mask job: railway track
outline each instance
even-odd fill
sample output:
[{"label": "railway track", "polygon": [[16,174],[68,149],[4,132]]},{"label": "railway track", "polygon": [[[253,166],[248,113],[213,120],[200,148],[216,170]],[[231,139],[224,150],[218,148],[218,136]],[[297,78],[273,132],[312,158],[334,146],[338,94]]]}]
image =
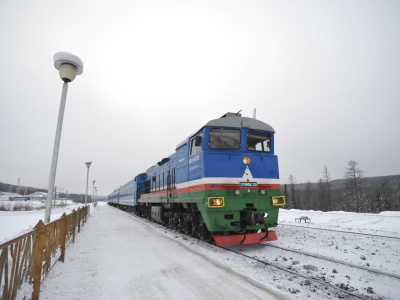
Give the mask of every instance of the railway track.
[{"label": "railway track", "polygon": [[381,271],[358,265],[346,262],[336,259],[316,254],[296,250],[275,245],[271,243],[267,244],[263,244],[263,246],[276,248],[282,250],[295,253],[302,255],[311,257],[328,261],[338,264],[341,264],[350,267],[355,268],[372,273],[385,276],[391,277],[400,280],[400,276],[386,272]]},{"label": "railway track", "polygon": [[[399,262],[399,253],[400,239],[387,233],[379,234],[320,228],[315,228],[304,226],[279,224],[283,230],[279,232],[281,238],[280,242],[264,244],[273,253],[281,252],[285,257],[290,257],[303,263],[308,261],[321,268],[315,274],[326,273],[326,277],[336,286],[346,287],[343,283],[372,298],[385,298],[392,299],[395,287],[399,286],[400,282],[399,268],[394,268]],[[289,261],[280,263],[288,266]],[[375,284],[376,280],[380,284]]]},{"label": "railway track", "polygon": [[279,227],[295,227],[305,229],[315,230],[324,231],[336,232],[343,233],[359,235],[367,236],[384,238],[396,240],[400,240],[400,237],[389,236],[365,233],[349,231],[339,230],[329,229],[323,228],[305,227],[301,225],[283,224],[279,224]]},{"label": "railway track", "polygon": [[[296,271],[288,269],[287,267],[279,265],[278,263],[269,262],[259,258],[239,252],[237,247],[233,247],[235,250],[230,247],[226,248],[216,246],[178,232],[172,229],[151,221],[143,220],[144,222],[149,223],[158,228],[164,231],[186,240],[195,240],[197,245],[205,248],[210,247],[215,247],[223,251],[235,253],[235,254],[262,265],[270,267],[265,273],[283,277],[285,276],[272,270],[276,269],[287,275],[282,281],[297,281],[300,286],[309,286],[311,295],[317,290],[321,293],[326,294],[328,299],[333,294],[334,298],[343,299],[368,299],[369,296],[361,295],[351,290],[347,290],[342,287],[337,287],[330,282],[313,276],[308,274],[302,274]],[[285,290],[294,294],[298,293],[294,287]],[[271,245],[269,244],[259,244],[256,246],[265,248]]]},{"label": "railway track", "polygon": [[233,252],[239,255],[255,261],[263,265],[277,269],[291,275],[295,277],[305,279],[300,285],[309,285],[314,284],[313,289],[317,288],[317,287],[321,290],[325,290],[327,294],[334,293],[336,298],[355,299],[369,299],[369,297],[365,295],[361,295],[355,292],[346,289],[342,286],[338,286],[332,285],[332,283],[328,281],[325,281],[321,278],[315,278],[314,276],[307,274],[302,274],[296,271],[288,269],[287,267],[281,266],[279,264],[266,261],[262,259],[258,258],[236,251],[232,249],[224,248],[225,250]]},{"label": "railway track", "polygon": [[[145,222],[149,222],[171,236],[188,241],[193,248],[218,261],[229,266],[236,271],[268,286],[272,286],[293,294],[295,298],[301,299],[309,297],[333,299],[373,299],[378,298],[391,299],[393,292],[385,292],[382,288],[382,284],[375,285],[373,281],[385,282],[389,288],[399,286],[400,282],[400,275],[385,272],[385,265],[381,266],[372,263],[369,267],[367,252],[372,249],[379,249],[377,253],[369,254],[378,256],[387,254],[378,247],[384,245],[397,249],[398,238],[379,235],[373,235],[337,230],[313,228],[312,233],[298,234],[294,227],[301,227],[295,225],[287,227],[282,234],[281,242],[231,247],[224,248],[209,244],[178,232],[170,228],[139,218]],[[358,243],[371,244],[371,238],[375,239],[379,238],[379,244],[370,248],[363,249],[364,245]],[[231,252],[244,258],[241,266],[236,265],[238,260],[232,256]],[[366,254],[367,261],[359,261],[360,254]],[[321,238],[328,237],[329,243],[321,243]],[[318,266],[318,270],[307,269],[308,266]],[[334,251],[340,251],[341,256],[331,257],[336,255]],[[313,253],[306,250],[315,248],[317,252]],[[328,231],[326,233],[317,234],[318,230]],[[359,244],[361,248],[351,248],[351,246]],[[399,259],[391,257],[393,263]],[[306,244],[316,240],[316,244]],[[359,240],[356,243],[352,242],[355,238]],[[345,243],[352,241],[350,245]],[[339,257],[344,260],[336,259]]]},{"label": "railway track", "polygon": [[[378,240],[380,245],[390,244],[392,248],[398,247],[399,238],[382,235],[348,232],[350,231],[311,228],[317,232],[326,231],[330,233],[321,234],[299,234],[293,229],[286,229],[282,242],[261,244],[252,250],[231,247],[229,250],[261,263],[305,279],[314,284],[319,284],[325,287],[337,291],[339,297],[344,296],[339,291],[354,298],[363,299],[368,299],[376,297],[375,292],[382,293],[382,289],[375,291],[373,282],[379,278],[379,282],[387,282],[389,287],[397,287],[400,283],[400,275],[390,272],[386,272],[383,267],[376,264],[377,269],[360,259],[360,255],[367,252],[371,255],[381,255],[383,259],[387,259],[384,253],[376,254],[368,251],[375,249],[376,245],[371,248],[367,246],[374,240]],[[349,245],[346,241],[356,239],[364,242],[368,250],[356,248],[345,251]],[[325,236],[328,240],[332,238],[336,246],[329,250],[321,241]],[[392,255],[392,264],[399,260]],[[290,239],[298,235],[299,239]],[[313,240],[319,240],[319,242],[313,244]],[[287,227],[301,227],[295,225]],[[315,249],[310,252],[306,249]],[[307,241],[312,243],[307,246]],[[339,253],[335,251],[345,250]],[[325,249],[319,247],[324,245]],[[287,243],[288,239],[292,242]],[[265,250],[260,248],[270,249]]]}]

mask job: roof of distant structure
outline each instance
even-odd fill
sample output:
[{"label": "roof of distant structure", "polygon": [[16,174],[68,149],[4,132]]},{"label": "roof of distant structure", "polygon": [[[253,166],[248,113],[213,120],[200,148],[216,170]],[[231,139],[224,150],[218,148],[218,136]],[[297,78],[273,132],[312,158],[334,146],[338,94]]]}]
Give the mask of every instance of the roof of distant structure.
[{"label": "roof of distant structure", "polygon": [[47,193],[43,192],[35,192],[29,195],[30,196],[42,196],[46,197],[47,195]]},{"label": "roof of distant structure", "polygon": [[0,192],[0,195],[9,196],[23,196],[21,195],[16,193],[4,192]]}]

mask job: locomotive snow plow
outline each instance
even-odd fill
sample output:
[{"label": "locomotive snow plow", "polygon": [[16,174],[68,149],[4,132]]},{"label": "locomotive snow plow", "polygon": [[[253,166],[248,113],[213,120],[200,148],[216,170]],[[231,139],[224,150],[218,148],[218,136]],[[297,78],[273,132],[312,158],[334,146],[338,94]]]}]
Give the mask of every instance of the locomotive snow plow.
[{"label": "locomotive snow plow", "polygon": [[[230,217],[230,215],[224,215],[224,218],[217,219],[215,223],[221,227],[227,228],[229,224],[232,226],[236,225],[239,230],[235,232],[227,232],[229,231],[221,232],[214,232],[213,236],[216,244],[217,245],[222,247],[231,246],[245,245],[278,240],[275,231],[269,230],[267,225],[268,223],[266,215],[269,215],[264,212],[258,212],[250,208],[247,208],[240,211],[240,221],[227,223],[223,223],[227,216]],[[266,228],[261,229],[262,226]],[[272,216],[272,211],[270,211],[270,212]]]},{"label": "locomotive snow plow", "polygon": [[258,243],[277,240],[277,236],[275,232],[276,231],[268,231],[268,235],[267,236],[265,232],[246,234],[238,235],[213,235],[216,245],[222,247],[235,246],[251,244],[256,244]]}]

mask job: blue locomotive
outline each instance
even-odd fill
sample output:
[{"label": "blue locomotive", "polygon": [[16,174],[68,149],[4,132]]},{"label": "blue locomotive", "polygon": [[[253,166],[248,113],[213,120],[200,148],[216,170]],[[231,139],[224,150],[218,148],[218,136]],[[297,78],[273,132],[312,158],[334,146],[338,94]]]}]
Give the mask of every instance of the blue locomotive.
[{"label": "blue locomotive", "polygon": [[238,113],[228,113],[218,119],[212,120],[177,145],[174,154],[162,159],[144,173],[139,174],[132,180],[109,195],[109,204],[135,213],[207,241],[213,241],[220,246],[226,246],[258,243],[277,239],[275,232],[268,229],[277,226],[279,207],[285,204],[285,197],[280,195],[278,160],[275,154],[274,130],[270,125],[255,119],[243,117]]}]

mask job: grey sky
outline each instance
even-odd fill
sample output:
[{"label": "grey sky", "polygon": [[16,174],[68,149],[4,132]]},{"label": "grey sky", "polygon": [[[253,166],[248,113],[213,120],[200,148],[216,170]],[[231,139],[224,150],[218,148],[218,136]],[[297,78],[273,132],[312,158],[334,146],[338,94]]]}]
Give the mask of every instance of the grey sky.
[{"label": "grey sky", "polygon": [[105,195],[173,152],[179,142],[207,122],[229,111],[236,112],[242,109],[242,116],[253,117],[253,109],[257,108],[257,118],[271,125],[276,131],[276,152],[279,156],[281,183],[285,183],[291,173],[299,183],[321,179],[324,166],[328,167],[332,179],[342,178],[348,161],[356,160],[366,176],[400,174],[400,141],[398,131],[400,127],[400,1],[230,1],[121,1],[40,1],[0,0],[0,182],[16,184],[19,177],[23,186],[47,187],[62,85],[52,60],[54,53],[62,50],[80,56],[84,64],[84,72],[69,85],[56,178],[56,184],[71,192],[84,193],[86,184],[86,160],[93,160],[89,180],[97,179],[98,194]]}]

